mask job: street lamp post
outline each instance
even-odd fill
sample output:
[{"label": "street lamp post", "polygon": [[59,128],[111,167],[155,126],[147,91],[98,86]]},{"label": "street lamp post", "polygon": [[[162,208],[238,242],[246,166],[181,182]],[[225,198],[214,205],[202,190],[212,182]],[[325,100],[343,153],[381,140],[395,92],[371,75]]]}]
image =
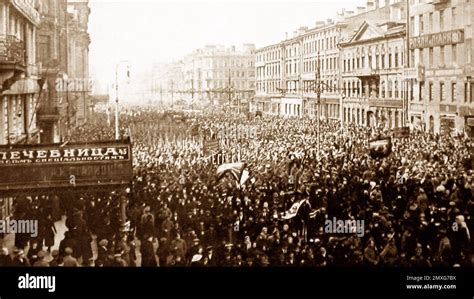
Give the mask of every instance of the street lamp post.
[{"label": "street lamp post", "polygon": [[321,134],[320,127],[320,119],[321,115],[320,111],[321,107],[321,95],[320,66],[320,58],[319,53],[318,51],[317,64],[317,70],[315,76],[316,86],[315,84],[317,95],[317,120],[318,140],[318,154],[320,151],[321,144],[321,140],[320,136]]},{"label": "street lamp post", "polygon": [[[116,97],[115,122],[115,139],[118,140],[120,139],[119,126],[119,95],[118,76],[118,71],[121,64],[126,63],[128,64],[128,61],[121,61],[116,65],[115,80]],[[128,72],[127,75],[128,77]]]}]

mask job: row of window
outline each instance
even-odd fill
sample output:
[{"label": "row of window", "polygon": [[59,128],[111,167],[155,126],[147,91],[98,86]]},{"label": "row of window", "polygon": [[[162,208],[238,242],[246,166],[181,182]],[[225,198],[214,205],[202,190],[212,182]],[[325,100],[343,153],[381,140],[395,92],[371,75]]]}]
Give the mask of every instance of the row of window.
[{"label": "row of window", "polygon": [[328,37],[320,39],[305,43],[304,44],[303,54],[317,53],[317,52],[331,49],[335,49],[337,46],[337,37],[335,36],[330,36],[332,37]]},{"label": "row of window", "polygon": [[266,82],[262,83],[263,82],[257,82],[256,87],[257,91],[259,92],[276,93],[280,91],[281,87],[280,81],[275,80],[275,81]]},{"label": "row of window", "polygon": [[[428,68],[439,67],[445,67],[447,60],[451,62],[451,66],[457,65],[458,49],[457,44],[452,45],[442,46],[434,48],[433,47],[426,49],[419,49],[420,63]],[[412,62],[415,61],[415,50],[411,50],[410,53]],[[436,61],[435,58],[439,58]]]},{"label": "row of window", "polygon": [[[456,28],[458,20],[458,9],[455,7],[451,7],[435,12],[431,12],[423,14],[419,14],[417,17],[418,21],[418,30],[420,35],[426,34],[435,33],[435,29],[437,22],[439,25],[439,31],[445,31]],[[415,26],[415,18],[414,15],[411,19],[411,32],[412,36],[416,34]],[[449,18],[450,13],[450,20]]]},{"label": "row of window", "polygon": [[[320,66],[320,70],[322,71],[331,70],[336,70],[337,68],[337,57],[332,57],[334,58],[327,58],[319,59]],[[308,60],[303,63],[303,71],[304,73],[313,72],[317,71],[318,67],[318,58],[314,59]]]},{"label": "row of window", "polygon": [[382,81],[377,85],[372,85],[371,82],[364,80],[360,81],[345,81],[343,85],[343,92],[346,97],[377,97],[390,99],[402,97],[402,82],[398,82],[397,80],[391,81]]},{"label": "row of window", "polygon": [[[257,68],[257,74],[258,78],[265,76],[271,76],[280,75],[280,65],[276,63],[267,66],[263,68]],[[321,71],[332,70],[337,70],[337,57],[331,58],[319,59]],[[313,72],[317,71],[318,66],[317,58],[312,60],[308,60],[303,63],[303,73]],[[298,61],[294,61],[285,63],[285,74],[298,74]]]},{"label": "row of window", "polygon": [[298,44],[290,46],[286,50],[286,57],[291,57],[300,55],[299,54],[299,46]]},{"label": "row of window", "polygon": [[[457,102],[458,86],[456,82],[451,82],[451,85],[449,98],[446,89],[446,85],[445,82],[439,82],[438,89],[438,94],[437,94],[439,102],[448,102],[448,98],[451,102]],[[467,81],[464,85],[464,96],[463,103],[474,103],[474,92],[473,94],[474,86],[474,82],[467,83]],[[435,100],[435,86],[434,82],[429,82],[428,85],[427,95],[430,102]],[[421,82],[419,86],[419,101],[422,101],[425,97],[425,83]]]},{"label": "row of window", "polygon": [[31,126],[30,130],[35,128],[36,121],[36,117],[31,118],[31,114],[36,104],[36,99],[31,95],[13,95],[11,96],[5,96],[0,99],[0,107],[2,120],[0,123],[0,144],[5,142],[9,133],[17,136],[24,134],[31,121]]},{"label": "row of window", "polygon": [[256,56],[256,60],[257,62],[264,61],[277,60],[281,57],[279,49],[278,49],[267,52],[268,53],[258,54]]},{"label": "row of window", "polygon": [[[323,94],[326,93],[330,93],[337,92],[338,90],[337,84],[337,80],[321,80],[321,88],[320,92]],[[310,80],[311,81],[303,81],[303,91],[306,92],[316,92],[314,81]]]},{"label": "row of window", "polygon": [[257,68],[257,77],[260,78],[264,76],[269,76],[280,75],[280,65],[276,63],[273,64],[269,65],[268,65],[265,67]]},{"label": "row of window", "polygon": [[[199,82],[196,84],[187,84],[187,89],[197,88],[195,89],[200,90],[204,88],[210,89],[215,88],[227,88],[229,84],[227,80],[214,80],[204,83]],[[254,87],[254,83],[253,82],[245,81],[232,81],[231,83],[233,88],[240,89],[250,89]]]},{"label": "row of window", "polygon": [[[251,78],[255,76],[255,71],[251,71],[245,72],[247,71],[231,71],[229,75],[229,71],[220,71],[218,72],[206,71],[204,80],[210,80],[218,78],[228,78],[230,74],[231,79],[232,78],[247,78],[247,75],[250,79]],[[188,74],[188,80],[190,80],[194,77],[193,74]],[[213,78],[210,78],[212,74]],[[199,79],[202,76],[198,76]]]},{"label": "row of window", "polygon": [[395,68],[399,67],[403,65],[403,52],[399,53],[398,51],[387,53],[377,53],[376,52],[374,56],[370,51],[367,56],[363,53],[361,56],[348,59],[343,59],[343,72],[348,72],[359,69],[370,68],[380,69],[391,68]]},{"label": "row of window", "polygon": [[[248,58],[250,59],[213,59],[215,60],[210,59],[206,59],[204,63],[204,66],[209,68],[212,67],[253,67],[254,65],[253,59]],[[189,63],[190,64],[199,65],[199,63],[195,63],[194,61]]]},{"label": "row of window", "polygon": [[296,60],[292,63],[285,63],[285,73],[288,74],[299,74],[299,67],[297,62]]}]

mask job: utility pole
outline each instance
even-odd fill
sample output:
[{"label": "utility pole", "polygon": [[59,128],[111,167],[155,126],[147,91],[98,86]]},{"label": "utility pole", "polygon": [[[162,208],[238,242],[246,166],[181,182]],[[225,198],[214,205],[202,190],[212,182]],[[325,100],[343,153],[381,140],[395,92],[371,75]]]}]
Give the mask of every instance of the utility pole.
[{"label": "utility pole", "polygon": [[[410,19],[410,0],[406,0],[406,46],[405,65],[405,69],[411,68],[410,67],[410,32],[411,28]],[[405,77],[405,98],[403,101],[403,107],[404,113],[403,122],[403,126],[406,126],[408,122],[408,115],[409,95],[409,91],[410,83],[411,79],[406,79]]]},{"label": "utility pole", "polygon": [[[118,72],[119,68],[122,63],[128,63],[128,61],[120,61],[116,66],[116,70],[115,74],[116,76],[115,80],[116,80],[115,84],[116,94],[116,100],[115,119],[115,139],[118,140],[120,139],[119,126],[119,93],[118,76]],[[127,77],[129,77],[129,74],[127,70]]]},{"label": "utility pole", "polygon": [[171,81],[171,106],[173,106],[174,96],[174,83],[175,82]]},{"label": "utility pole", "polygon": [[229,111],[231,108],[231,71],[229,68],[228,79],[228,95],[229,107]]},{"label": "utility pole", "polygon": [[194,74],[191,80],[191,92],[192,100],[194,100]]},{"label": "utility pole", "polygon": [[65,40],[66,44],[65,51],[66,76],[63,76],[63,79],[66,78],[66,92],[67,114],[67,128],[66,128],[68,138],[70,135],[70,125],[71,121],[70,112],[70,106],[68,89],[68,85],[69,63],[69,33],[68,24],[69,16],[67,4],[67,0],[66,2],[65,9]]},{"label": "utility pole", "polygon": [[116,100],[115,119],[115,139],[118,140],[119,140],[120,136],[119,131],[119,98],[118,94],[119,90],[118,85],[118,66],[117,64],[116,73],[116,80],[115,84],[116,94]]},{"label": "utility pole", "polygon": [[160,85],[160,104],[163,105],[163,97],[162,99],[163,95],[163,91],[161,83]]},{"label": "utility pole", "polygon": [[318,154],[320,151],[320,146],[321,148],[320,139],[320,120],[321,112],[320,114],[321,106],[321,92],[320,71],[320,61],[319,50],[318,52],[317,63],[317,67],[315,77],[315,87],[317,95],[317,121],[318,141]]}]

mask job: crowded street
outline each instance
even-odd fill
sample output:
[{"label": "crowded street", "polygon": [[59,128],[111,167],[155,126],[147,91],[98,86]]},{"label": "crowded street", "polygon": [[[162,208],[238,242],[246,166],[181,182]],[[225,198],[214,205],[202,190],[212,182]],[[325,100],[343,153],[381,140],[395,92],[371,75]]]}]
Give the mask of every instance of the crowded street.
[{"label": "crowded street", "polygon": [[[417,267],[472,267],[474,260],[472,239],[474,203],[473,193],[472,142],[464,136],[437,135],[413,131],[408,138],[396,138],[382,123],[376,128],[354,125],[340,125],[338,121],[268,116],[230,115],[220,112],[181,114],[179,120],[172,117],[175,112],[156,108],[130,108],[122,113],[121,139],[130,139],[133,150],[133,184],[125,191],[71,193],[53,192],[16,199],[14,217],[38,220],[42,228],[36,239],[16,234],[12,260],[7,258],[8,248],[3,248],[2,265],[61,266],[114,266],[127,267],[220,266],[229,267],[298,266],[317,267],[340,266],[388,267],[410,266]],[[105,115],[98,114],[96,118],[71,134],[71,142],[90,142],[114,139],[114,128],[107,123]],[[365,221],[362,234],[326,232],[325,221],[333,218]],[[370,156],[368,141],[379,136],[392,136],[392,150],[388,156],[381,158]],[[231,175],[217,176],[216,171],[220,164],[239,162],[244,165],[248,178],[237,182]],[[203,144],[216,136],[219,141],[219,152],[208,154]],[[125,227],[120,218],[120,196],[127,196]],[[60,225],[65,231],[63,239],[54,238]],[[288,216],[288,212],[296,203],[297,211]]]}]

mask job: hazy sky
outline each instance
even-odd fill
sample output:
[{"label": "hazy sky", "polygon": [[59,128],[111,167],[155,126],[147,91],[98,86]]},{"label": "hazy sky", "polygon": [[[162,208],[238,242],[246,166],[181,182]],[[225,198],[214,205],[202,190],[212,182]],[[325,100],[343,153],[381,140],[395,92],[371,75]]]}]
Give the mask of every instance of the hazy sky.
[{"label": "hazy sky", "polygon": [[91,12],[89,30],[92,41],[90,51],[90,62],[93,75],[102,81],[111,81],[114,77],[116,63],[122,60],[129,60],[131,64],[131,72],[137,74],[147,69],[155,62],[168,62],[181,57],[195,49],[208,44],[219,44],[240,46],[245,43],[254,43],[258,47],[275,43],[283,39],[286,31],[290,34],[300,26],[314,27],[316,21],[334,17],[337,11],[345,8],[354,10],[356,6],[364,6],[366,0],[199,0],[90,0]]}]

